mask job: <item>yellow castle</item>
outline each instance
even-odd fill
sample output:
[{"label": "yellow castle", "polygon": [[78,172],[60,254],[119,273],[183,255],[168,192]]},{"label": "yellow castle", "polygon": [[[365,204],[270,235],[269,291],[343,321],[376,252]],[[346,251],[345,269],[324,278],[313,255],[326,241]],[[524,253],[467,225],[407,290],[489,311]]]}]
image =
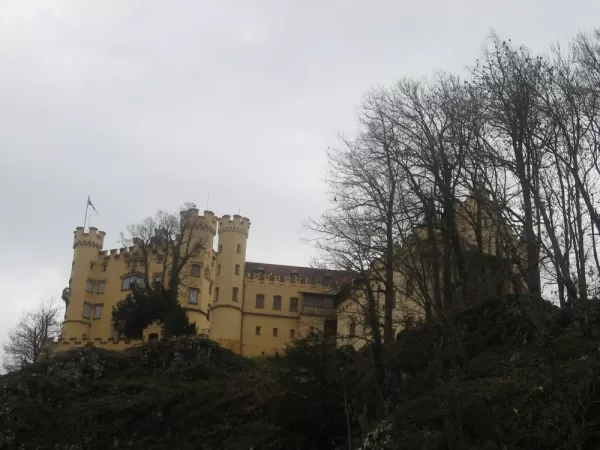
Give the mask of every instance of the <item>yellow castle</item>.
[{"label": "yellow castle", "polygon": [[[217,217],[211,210],[201,213],[194,207],[181,212],[178,231],[187,230],[190,238],[177,242],[173,249],[197,247],[182,264],[177,279],[177,299],[200,334],[237,353],[250,357],[275,354],[285,349],[286,345],[312,331],[317,331],[333,342],[361,347],[369,338],[369,326],[365,321],[366,302],[360,279],[345,271],[246,262],[246,247],[250,226],[249,219],[238,215]],[[89,344],[119,350],[161,337],[163,331],[160,323],[149,324],[140,340],[126,340],[112,323],[112,308],[142,283],[166,283],[170,273],[166,268],[171,255],[164,253],[160,229],[145,242],[133,240],[133,246],[103,251],[105,233],[95,228],[75,230],[71,278],[62,295],[67,306],[61,338],[56,345],[58,351]],[[524,247],[502,219],[490,195],[475,193],[456,204],[456,222],[469,275],[469,284],[459,291],[469,299],[516,292],[523,283],[520,267],[526,266]],[[397,333],[414,321],[424,321],[435,291],[431,269],[432,259],[427,253],[429,239],[424,226],[417,226],[403,245],[398,247],[398,266],[394,271],[393,332]],[[368,277],[372,290],[376,292],[378,313],[382,318],[385,286],[375,277]],[[415,255],[418,264],[412,268],[401,261]],[[375,273],[381,271],[380,262],[374,261],[371,270]],[[214,237],[218,235],[217,251],[214,248]]]},{"label": "yellow castle", "polygon": [[[296,338],[303,336],[310,330],[318,330],[335,341],[337,328],[336,296],[343,280],[348,278],[345,272],[331,270],[268,264],[246,261],[246,248],[250,225],[249,219],[238,215],[217,217],[211,210],[200,213],[195,207],[181,212],[181,223],[193,224],[193,240],[202,244],[202,249],[187,261],[181,271],[182,276],[177,299],[184,308],[191,322],[195,322],[199,333],[212,339],[222,346],[249,357],[274,354],[281,351]],[[103,348],[121,350],[161,336],[162,330],[160,322],[146,327],[141,340],[129,340],[120,335],[112,322],[112,308],[121,300],[131,293],[133,289],[146,281],[162,283],[166,273],[164,269],[165,255],[155,250],[145,255],[146,270],[141,272],[135,262],[140,253],[139,245],[110,250],[103,250],[105,232],[92,228],[79,227],[74,231],[72,272],[69,285],[63,292],[66,310],[62,334],[56,346],[58,351],[89,344]],[[214,250],[214,239],[218,234],[218,247]]]}]

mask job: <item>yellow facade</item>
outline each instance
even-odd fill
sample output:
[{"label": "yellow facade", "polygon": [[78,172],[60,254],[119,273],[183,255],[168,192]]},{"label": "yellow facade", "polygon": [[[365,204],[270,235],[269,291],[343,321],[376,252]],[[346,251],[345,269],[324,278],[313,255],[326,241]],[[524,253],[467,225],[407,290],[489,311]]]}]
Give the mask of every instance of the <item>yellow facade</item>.
[{"label": "yellow facade", "polygon": [[[512,250],[523,257],[524,253],[523,246],[494,212],[494,207],[490,197],[477,198],[469,195],[464,201],[457,203],[456,216],[457,227],[465,253],[480,251],[486,257],[500,261],[508,266],[516,283],[523,284],[518,265],[512,263],[510,256]],[[369,330],[369,324],[365,324],[365,293],[361,290],[356,290],[338,303],[337,311],[338,333],[338,345],[350,345],[359,348],[370,342],[372,334]],[[395,335],[409,323],[423,321],[425,317],[424,305],[426,301],[410,275],[396,271],[394,277],[395,302],[392,320]],[[487,273],[486,278],[492,289],[505,293],[513,293],[516,287],[508,276],[498,270],[498,273]],[[378,315],[382,325],[385,305],[384,285],[372,281],[372,290],[377,293]],[[426,226],[417,226],[413,231],[410,245],[416,245],[428,239]],[[433,290],[432,280],[427,281],[427,290],[431,298]],[[480,241],[481,249],[478,248],[475,229],[480,230]],[[380,264],[374,262],[373,271],[379,271],[384,267]],[[484,296],[490,294],[479,289],[479,295]],[[382,280],[384,276],[381,272],[377,278]],[[497,278],[501,286],[494,285]],[[406,253],[407,247],[398,250]]]},{"label": "yellow facade", "polygon": [[[200,215],[196,208],[182,212],[181,220],[194,224],[194,238],[202,242],[204,250],[192,258],[183,270],[177,299],[186,311],[191,322],[195,322],[199,334],[208,336],[224,347],[247,356],[270,355],[281,351],[296,338],[303,336],[312,329],[335,335],[337,326],[335,300],[341,281],[348,276],[343,272],[297,267],[246,262],[246,247],[250,225],[249,219],[237,215],[218,218],[209,210]],[[153,323],[144,331],[142,340],[128,340],[119,336],[112,323],[112,308],[131,292],[129,280],[134,280],[139,271],[134,262],[139,250],[135,246],[111,250],[103,250],[105,233],[91,226],[88,231],[80,227],[75,230],[71,279],[63,294],[67,306],[61,339],[57,345],[58,351],[88,344],[109,349],[121,350],[162,336],[161,323]],[[160,275],[165,264],[158,253],[149,259],[149,279]],[[214,249],[214,238],[218,233],[218,244]]]}]

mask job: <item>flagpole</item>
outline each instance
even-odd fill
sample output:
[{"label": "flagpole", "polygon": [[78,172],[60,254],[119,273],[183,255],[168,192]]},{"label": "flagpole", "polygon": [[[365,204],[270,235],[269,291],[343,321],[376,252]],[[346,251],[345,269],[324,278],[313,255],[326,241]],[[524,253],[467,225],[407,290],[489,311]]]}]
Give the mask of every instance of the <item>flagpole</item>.
[{"label": "flagpole", "polygon": [[86,209],[85,214],[83,227],[85,232],[85,228],[88,214],[89,202],[89,198],[88,196],[88,201],[86,203]]}]

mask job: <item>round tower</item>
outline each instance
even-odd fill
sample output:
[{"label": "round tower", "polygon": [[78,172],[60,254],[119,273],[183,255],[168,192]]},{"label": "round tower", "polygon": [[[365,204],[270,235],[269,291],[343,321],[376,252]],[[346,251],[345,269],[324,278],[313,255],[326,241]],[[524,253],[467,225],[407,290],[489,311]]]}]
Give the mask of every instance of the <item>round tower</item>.
[{"label": "round tower", "polygon": [[241,341],[243,288],[246,247],[249,231],[250,223],[249,219],[238,215],[232,217],[225,215],[219,221],[218,234],[219,234],[214,298],[212,310],[212,317],[210,331],[210,337],[222,346],[237,353],[241,353]]},{"label": "round tower", "polygon": [[87,297],[86,289],[88,277],[90,276],[91,266],[98,259],[98,253],[102,250],[104,239],[106,233],[94,227],[90,227],[88,232],[85,232],[84,227],[78,227],[74,233],[73,249],[74,251],[71,275],[69,286],[68,300],[62,334],[64,339],[73,338],[78,341],[83,335],[90,336],[91,320],[84,317],[84,304]]},{"label": "round tower", "polygon": [[[199,210],[196,208],[191,208],[180,212],[180,224],[182,230],[187,229],[191,231],[193,236],[201,241],[204,248],[209,251],[213,249],[214,241],[214,237],[217,231],[218,219],[212,211],[204,211],[203,215],[199,215]],[[204,253],[201,257],[207,257]]]},{"label": "round tower", "polygon": [[[212,267],[212,260],[214,240],[217,231],[218,219],[212,211],[204,211],[203,215],[199,215],[199,209],[191,208],[181,212],[181,228],[185,233],[187,228],[191,232],[194,239],[198,239],[203,249],[200,255],[193,257],[190,261],[190,267],[186,269],[187,276],[183,276],[186,287],[190,289],[196,289],[195,303],[190,303],[189,291],[180,292],[181,297],[179,301],[184,307],[191,322],[195,322],[199,332],[208,329],[210,325],[209,318],[209,307],[212,303],[212,293],[214,281],[214,275]],[[192,265],[200,264],[199,273],[193,273]]]}]

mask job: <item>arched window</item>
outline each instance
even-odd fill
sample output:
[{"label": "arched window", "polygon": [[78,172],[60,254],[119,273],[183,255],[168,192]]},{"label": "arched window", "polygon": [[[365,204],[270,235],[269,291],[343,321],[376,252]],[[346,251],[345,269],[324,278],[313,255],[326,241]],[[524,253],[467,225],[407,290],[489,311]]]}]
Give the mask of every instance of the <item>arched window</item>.
[{"label": "arched window", "polygon": [[142,276],[135,274],[130,274],[132,275],[125,276],[122,281],[122,290],[131,290],[137,288],[143,287],[144,285],[144,280]]}]

